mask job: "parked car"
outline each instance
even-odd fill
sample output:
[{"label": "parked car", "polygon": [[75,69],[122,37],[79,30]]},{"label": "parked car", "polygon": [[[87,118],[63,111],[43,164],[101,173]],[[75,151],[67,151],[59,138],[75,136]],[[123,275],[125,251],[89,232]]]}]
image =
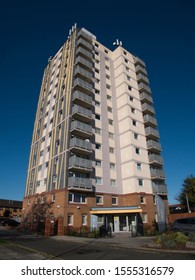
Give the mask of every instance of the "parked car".
[{"label": "parked car", "polygon": [[173,224],[172,225],[172,230],[177,231],[178,231],[182,232],[186,234],[195,233],[195,217],[191,217],[187,218],[182,218],[174,220]]},{"label": "parked car", "polygon": [[9,226],[13,226],[18,227],[16,226],[20,225],[20,223],[13,219],[7,218],[5,218],[2,222],[2,224],[3,226],[8,225]]}]

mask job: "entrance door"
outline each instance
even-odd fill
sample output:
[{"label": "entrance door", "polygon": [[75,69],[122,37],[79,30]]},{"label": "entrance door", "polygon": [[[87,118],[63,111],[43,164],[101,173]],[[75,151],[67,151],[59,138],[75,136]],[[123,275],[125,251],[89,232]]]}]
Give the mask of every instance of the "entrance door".
[{"label": "entrance door", "polygon": [[114,232],[119,232],[120,231],[119,226],[119,216],[114,216]]}]

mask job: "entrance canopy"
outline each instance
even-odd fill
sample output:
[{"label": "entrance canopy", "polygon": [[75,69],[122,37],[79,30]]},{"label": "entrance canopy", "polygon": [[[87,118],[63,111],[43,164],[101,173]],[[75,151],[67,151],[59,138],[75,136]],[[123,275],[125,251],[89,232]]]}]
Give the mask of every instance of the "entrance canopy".
[{"label": "entrance canopy", "polygon": [[90,214],[95,214],[93,215],[100,214],[116,214],[133,213],[141,213],[142,211],[141,207],[137,206],[125,206],[123,207],[95,207],[90,209]]}]

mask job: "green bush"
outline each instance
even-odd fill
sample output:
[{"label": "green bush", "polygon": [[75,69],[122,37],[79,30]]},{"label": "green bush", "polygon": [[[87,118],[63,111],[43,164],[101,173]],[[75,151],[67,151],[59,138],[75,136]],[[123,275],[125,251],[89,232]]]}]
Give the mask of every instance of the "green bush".
[{"label": "green bush", "polygon": [[[189,242],[190,238],[184,234],[180,232],[166,232],[168,233],[164,233],[156,237],[155,242],[157,244],[163,245],[161,246],[163,247],[170,248],[174,248],[178,246],[185,245],[188,240]],[[195,237],[195,236],[193,237],[194,239]]]}]

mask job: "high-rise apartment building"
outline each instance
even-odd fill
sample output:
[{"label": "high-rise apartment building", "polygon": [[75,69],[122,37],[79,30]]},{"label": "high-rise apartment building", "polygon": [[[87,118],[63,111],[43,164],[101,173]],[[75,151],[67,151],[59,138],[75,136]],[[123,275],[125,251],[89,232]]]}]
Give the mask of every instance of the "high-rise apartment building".
[{"label": "high-rise apartment building", "polygon": [[157,124],[153,102],[145,65],[143,61],[126,50],[119,43],[113,51],[109,49],[96,40],[95,36],[85,29],[74,26],[69,33],[68,39],[53,58],[50,58],[44,72],[35,121],[29,163],[25,195],[23,205],[24,217],[30,215],[33,205],[40,203],[51,203],[46,214],[56,218],[60,215],[63,220],[63,226],[77,228],[81,226],[98,227],[105,223],[111,225],[113,231],[128,231],[132,224],[138,229],[140,223],[151,225],[155,218],[162,225],[165,221],[165,212],[167,204],[167,191]]}]

